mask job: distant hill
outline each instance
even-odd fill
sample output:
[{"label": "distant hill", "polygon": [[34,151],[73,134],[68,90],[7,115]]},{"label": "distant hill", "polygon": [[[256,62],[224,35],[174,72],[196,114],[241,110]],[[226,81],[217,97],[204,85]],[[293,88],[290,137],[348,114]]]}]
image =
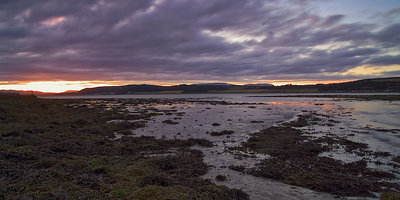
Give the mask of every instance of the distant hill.
[{"label": "distant hill", "polygon": [[201,83],[197,84],[192,84],[195,85],[215,85],[224,86],[228,86],[231,84],[225,83]]},{"label": "distant hill", "polygon": [[297,89],[310,90],[321,93],[328,92],[341,92],[348,93],[353,92],[357,93],[364,92],[400,92],[400,77],[393,77],[391,78],[367,79],[341,83],[329,84],[306,85],[302,86],[290,85],[281,86],[278,88],[276,88],[276,91],[280,91]]},{"label": "distant hill", "polygon": [[163,86],[151,85],[137,85],[115,86],[89,88],[81,90],[77,92],[70,92],[69,95],[112,95],[135,94],[175,94],[206,93],[317,93],[342,92],[346,93],[353,92],[357,93],[360,92],[400,92],[400,77],[394,77],[390,78],[368,79],[354,81],[350,82],[330,84],[304,85],[294,85],[274,86],[267,84],[232,85],[224,83],[196,84],[190,85]]},{"label": "distant hill", "polygon": [[261,87],[265,86],[269,87],[274,85],[270,84],[263,84],[257,83],[259,84],[247,84],[243,86],[252,87],[260,87],[261,85]]},{"label": "distant hill", "polygon": [[385,92],[400,92],[400,77],[393,77],[391,78],[366,79],[348,82],[331,84],[303,85],[293,85],[275,86],[267,84],[232,85],[225,83],[214,83],[168,86],[146,85],[145,84],[139,85],[111,86],[104,87],[88,88],[77,91],[70,91],[62,93],[48,93],[33,91],[0,90],[0,93],[8,93],[24,95],[49,96],[58,95],[115,95],[138,94],[180,94],[203,93],[362,93]]},{"label": "distant hill", "polygon": [[322,85],[319,89],[322,92],[336,91],[341,92],[400,92],[400,77],[394,77],[390,78],[370,79],[359,80],[357,81],[343,83]]},{"label": "distant hill", "polygon": [[207,93],[210,91],[217,91],[228,90],[232,86],[228,84],[216,85],[206,84],[204,85],[186,85],[168,86],[146,85],[137,85],[115,86],[102,87],[90,88],[84,89],[75,93],[70,93],[76,95],[90,95],[107,94],[111,95],[126,94],[135,94],[158,93]]}]

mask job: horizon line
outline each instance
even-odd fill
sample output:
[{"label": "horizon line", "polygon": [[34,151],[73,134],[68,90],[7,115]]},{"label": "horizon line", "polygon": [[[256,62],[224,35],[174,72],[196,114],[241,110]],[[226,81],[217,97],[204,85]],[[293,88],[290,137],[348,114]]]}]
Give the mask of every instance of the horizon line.
[{"label": "horizon line", "polygon": [[[325,81],[315,81],[315,83],[310,83],[311,81],[303,81],[308,83],[302,84],[300,80],[299,82],[294,81],[282,82],[282,84],[272,83],[259,82],[251,83],[246,83],[224,82],[214,82],[192,83],[183,83],[167,85],[168,84],[158,84],[138,83],[133,84],[103,85],[96,85],[85,87],[80,88],[82,89],[72,89],[61,91],[48,91],[37,89],[2,89],[0,86],[0,91],[17,92],[33,93],[52,94],[60,94],[73,92],[77,92],[85,89],[105,87],[120,87],[132,85],[145,85],[165,87],[171,87],[183,85],[200,85],[204,84],[207,85],[211,85],[215,84],[216,85],[220,84],[232,86],[242,86],[260,84],[270,85],[270,87],[274,87],[287,86],[291,85],[294,86],[304,86],[321,85],[336,84],[349,82],[363,80],[369,80],[367,79],[355,79],[351,80]],[[68,82],[66,81],[44,81],[47,83],[51,83]],[[38,83],[36,82],[44,83],[39,81],[38,81],[27,82],[29,83]],[[381,79],[387,78],[400,78],[400,77],[384,77]],[[380,79],[382,78],[370,78],[373,79]],[[267,86],[260,86],[263,87],[269,87]],[[72,82],[76,82],[75,81],[68,81]],[[76,81],[77,82],[83,82],[81,81]],[[108,81],[103,81],[106,82]]]}]

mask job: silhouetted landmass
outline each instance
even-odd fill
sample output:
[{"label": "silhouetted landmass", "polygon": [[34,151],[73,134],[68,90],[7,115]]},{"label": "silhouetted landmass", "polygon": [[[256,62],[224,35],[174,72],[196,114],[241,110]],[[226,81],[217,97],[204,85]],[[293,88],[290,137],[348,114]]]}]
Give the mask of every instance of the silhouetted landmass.
[{"label": "silhouetted landmass", "polygon": [[[104,87],[88,88],[74,92],[74,91],[62,93],[61,95],[115,95],[138,94],[184,94],[207,93],[364,93],[387,92],[400,92],[400,77],[394,77],[390,78],[368,79],[354,81],[350,82],[330,84],[302,85],[290,85],[276,86],[265,84],[233,85],[224,83],[206,84],[181,85],[169,86],[144,85],[108,86]],[[59,95],[61,94],[34,92],[22,92],[40,96],[47,95]],[[9,92],[21,93],[20,91],[0,91],[1,92]]]},{"label": "silhouetted landmass", "polygon": [[400,77],[394,77],[392,78],[370,79],[359,80],[350,82],[331,84],[325,84],[309,85],[301,86],[291,85],[287,85],[279,87],[281,89],[296,89],[294,88],[302,89],[306,89],[315,90],[322,93],[325,92],[400,92]]},{"label": "silhouetted landmass", "polygon": [[203,84],[187,85],[167,86],[145,85],[131,85],[121,86],[101,87],[84,89],[75,93],[69,93],[76,95],[93,95],[106,94],[110,95],[127,94],[165,93],[163,94],[174,93],[181,93],[185,94],[196,93],[315,93],[338,92],[400,92],[400,77],[396,77],[392,78],[368,79],[342,83],[330,84],[304,85],[265,86],[253,85],[247,85],[239,86],[241,85],[218,84]]},{"label": "silhouetted landmass", "polygon": [[101,94],[127,94],[148,93],[203,93],[207,93],[211,90],[218,91],[229,90],[230,85],[187,85],[167,86],[145,85],[128,85],[124,86],[114,86],[104,87],[88,88],[72,94],[84,95]]}]

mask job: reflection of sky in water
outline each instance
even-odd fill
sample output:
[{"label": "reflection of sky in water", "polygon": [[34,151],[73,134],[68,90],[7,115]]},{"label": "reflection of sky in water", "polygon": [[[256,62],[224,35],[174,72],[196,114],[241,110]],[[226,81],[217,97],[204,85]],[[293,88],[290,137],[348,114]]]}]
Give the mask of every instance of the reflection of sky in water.
[{"label": "reflection of sky in water", "polygon": [[350,106],[354,108],[353,114],[357,116],[355,125],[364,126],[371,126],[371,128],[395,129],[400,129],[400,102],[395,102],[373,101],[368,102],[353,102]]},{"label": "reflection of sky in water", "polygon": [[[250,194],[253,199],[334,199],[329,195],[315,192],[310,190],[236,172],[227,168],[230,164],[253,166],[264,156],[260,155],[254,158],[244,157],[238,160],[237,155],[226,151],[227,147],[236,146],[248,139],[250,134],[285,121],[296,119],[298,114],[313,114],[320,119],[318,124],[303,128],[307,131],[312,132],[314,137],[326,136],[343,137],[349,140],[369,144],[369,150],[389,152],[393,155],[400,155],[400,102],[343,100],[311,97],[304,98],[292,97],[260,97],[248,97],[252,94],[188,94],[186,95],[154,95],[140,96],[142,98],[193,98],[190,100],[213,101],[224,101],[240,103],[254,103],[256,104],[214,105],[206,103],[200,103],[180,101],[172,104],[149,104],[128,108],[132,112],[137,112],[141,110],[152,112],[164,111],[168,114],[153,117],[147,124],[145,128],[135,130],[133,134],[150,136],[182,139],[195,138],[204,138],[213,142],[216,146],[209,148],[196,147],[202,150],[205,155],[204,161],[209,165],[213,166],[205,177],[213,180],[219,173],[228,177],[228,181],[216,183],[233,188],[242,189]],[[355,154],[348,154],[343,147],[339,149],[324,153],[323,156],[327,156],[346,162],[351,162],[363,159]],[[400,170],[388,165],[375,165],[374,161],[390,162],[391,157],[370,157],[368,166],[379,170],[395,172],[400,177]],[[206,132],[223,130],[234,130],[234,135],[215,137]],[[162,123],[165,119],[180,122],[174,125]],[[217,122],[220,126],[212,126]],[[139,96],[125,96],[130,98]],[[177,113],[184,113],[182,117]]]},{"label": "reflection of sky in water", "polygon": [[[287,185],[270,180],[257,178],[230,170],[226,167],[233,164],[238,165],[253,166],[258,162],[260,157],[237,159],[236,155],[226,152],[227,147],[236,146],[248,139],[250,134],[286,120],[294,120],[296,115],[313,113],[322,120],[319,124],[304,128],[306,131],[317,132],[314,136],[325,136],[332,134],[357,142],[367,143],[372,151],[387,151],[395,155],[400,154],[399,150],[400,138],[394,133],[383,132],[373,129],[399,129],[400,125],[397,122],[400,111],[399,103],[392,103],[381,101],[369,101],[341,100],[326,98],[263,97],[250,97],[238,94],[202,99],[203,100],[223,100],[231,102],[246,103],[252,102],[256,104],[232,105],[214,105],[199,103],[163,105],[154,105],[157,109],[164,110],[173,109],[177,112],[185,112],[184,116],[168,115],[158,116],[148,123],[147,127],[133,131],[137,135],[150,135],[160,137],[184,139],[191,138],[204,138],[213,142],[215,146],[211,148],[200,148],[205,155],[204,161],[209,165],[213,166],[205,178],[213,179],[218,174],[226,175],[230,181],[216,183],[231,187],[240,188],[249,193],[252,199],[331,199],[331,196],[324,194],[317,194],[311,190]],[[349,162],[363,159],[354,154],[349,154],[341,148],[332,152],[327,152],[321,155]],[[386,171],[393,171],[392,167],[385,165],[375,165],[374,162],[378,160],[388,162],[390,158],[371,158],[369,166],[375,168]],[[210,135],[206,132],[229,130],[235,131],[234,135],[215,137]],[[171,125],[161,122],[168,119],[179,122],[179,124]],[[329,119],[338,122],[331,126],[326,126],[330,123]],[[219,123],[221,126],[212,126],[212,123]],[[253,121],[261,121],[261,123],[250,123]],[[263,188],[274,188],[267,191]],[[358,133],[354,131],[365,132]]]},{"label": "reflection of sky in water", "polygon": [[[389,152],[393,155],[400,155],[400,106],[400,102],[376,101],[348,101],[343,103],[348,107],[351,112],[348,116],[349,119],[342,120],[346,128],[346,131],[351,130],[356,133],[352,140],[364,143],[367,143],[372,150],[377,151],[385,151]],[[374,166],[379,168],[381,166]]]},{"label": "reflection of sky in water", "polygon": [[[142,135],[170,138],[184,139],[193,138],[204,138],[213,142],[215,146],[210,148],[196,147],[205,153],[204,162],[212,167],[208,174],[203,177],[213,180],[217,174],[222,174],[228,176],[228,181],[216,183],[233,188],[242,189],[248,193],[252,199],[260,200],[263,199],[287,199],[291,200],[306,199],[334,199],[329,195],[319,193],[311,190],[285,184],[275,181],[244,174],[228,169],[229,165],[244,165],[248,167],[253,166],[267,156],[254,154],[255,157],[243,157],[239,160],[237,156],[226,151],[228,147],[238,146],[242,142],[247,140],[250,134],[280,122],[288,120],[292,118],[302,111],[298,108],[311,108],[314,104],[307,102],[272,102],[267,104],[227,105],[193,104],[190,106],[182,106],[185,104],[161,105],[157,105],[157,109],[177,109],[176,113],[185,112],[184,116],[166,115],[156,116],[149,122],[145,128],[135,130],[134,132],[137,136]],[[210,131],[234,130],[234,134],[227,136],[212,137],[209,133]],[[169,119],[180,123],[172,125],[163,123],[163,121]],[[213,126],[212,123],[218,123],[220,126]]]}]

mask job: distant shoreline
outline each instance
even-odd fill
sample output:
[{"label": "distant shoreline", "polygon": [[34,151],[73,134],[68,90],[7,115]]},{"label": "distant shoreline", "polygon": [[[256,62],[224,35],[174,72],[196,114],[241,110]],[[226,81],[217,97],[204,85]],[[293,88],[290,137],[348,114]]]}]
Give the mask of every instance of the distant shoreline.
[{"label": "distant shoreline", "polygon": [[364,95],[285,95],[281,96],[277,95],[271,96],[246,96],[249,97],[267,97],[282,98],[286,97],[305,98],[309,97],[318,98],[334,98],[343,99],[341,98],[347,99],[351,99],[370,100],[375,100],[400,101],[400,93],[397,95],[371,95],[366,94]]},{"label": "distant shoreline", "polygon": [[127,99],[132,98],[145,99],[149,98],[154,99],[162,99],[166,98],[174,99],[201,98],[208,98],[212,97],[219,98],[225,98],[234,97],[238,95],[242,95],[243,97],[258,98],[329,98],[346,99],[369,100],[375,100],[396,101],[400,101],[400,93],[335,93],[309,93],[307,94],[303,93],[299,94],[291,93],[270,93],[269,95],[264,93],[217,93],[213,94],[209,93],[204,93],[202,94],[140,94],[118,95],[75,95],[53,96],[38,96],[39,98],[48,99]]}]

